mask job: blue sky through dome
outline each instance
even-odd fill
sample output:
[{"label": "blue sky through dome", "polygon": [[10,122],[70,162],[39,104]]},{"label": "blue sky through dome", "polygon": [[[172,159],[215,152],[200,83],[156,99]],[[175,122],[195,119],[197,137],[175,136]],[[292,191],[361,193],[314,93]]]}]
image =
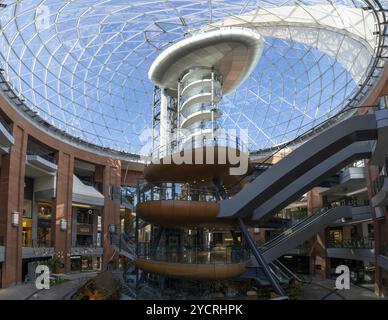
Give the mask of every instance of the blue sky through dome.
[{"label": "blue sky through dome", "polygon": [[[143,144],[138,136],[151,125],[153,83],[149,81],[147,75],[149,67],[162,50],[212,21],[218,21],[230,16],[249,12],[260,6],[294,5],[295,1],[222,1],[165,1],[89,0],[67,1],[44,0],[40,1],[25,0],[21,2],[5,1],[7,8],[0,10],[1,31],[0,36],[0,63],[11,84],[25,98],[27,105],[47,121],[70,134],[95,144],[129,152],[139,152]],[[219,108],[224,111],[221,123],[225,129],[233,128],[248,129],[250,150],[255,150],[273,146],[290,140],[338,112],[354,91],[356,85],[349,73],[334,58],[312,47],[292,40],[265,37],[265,48],[262,58],[250,77],[233,93],[225,97]],[[302,2],[314,4],[329,4],[327,0]],[[352,5],[352,1],[337,1],[346,4]]]}]

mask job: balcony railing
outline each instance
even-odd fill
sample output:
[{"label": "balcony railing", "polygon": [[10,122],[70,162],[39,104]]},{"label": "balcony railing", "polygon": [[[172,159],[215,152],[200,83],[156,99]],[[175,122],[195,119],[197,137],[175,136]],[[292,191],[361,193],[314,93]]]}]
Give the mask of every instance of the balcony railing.
[{"label": "balcony railing", "polygon": [[54,247],[54,241],[50,240],[44,240],[38,239],[34,240],[30,239],[27,239],[27,241],[24,241],[22,246],[24,247],[37,248],[47,248]]},{"label": "balcony railing", "polygon": [[102,248],[102,244],[98,242],[94,242],[90,244],[82,244],[76,243],[74,247],[72,248],[83,249],[95,249]]},{"label": "balcony railing", "polygon": [[127,203],[131,205],[131,206],[135,206],[136,204],[136,191],[134,188],[126,187],[121,187],[120,190],[120,196],[121,198],[120,203],[123,204]]},{"label": "balcony railing", "polygon": [[56,164],[58,164],[56,159],[55,156],[49,154],[45,154],[37,151],[31,150],[27,150],[27,155],[38,156],[48,161],[49,162]]},{"label": "balcony railing", "polygon": [[81,182],[86,185],[89,186],[93,187],[94,188],[100,192],[101,193],[103,193],[103,183],[101,182],[95,182],[84,179],[81,179],[80,177]]},{"label": "balcony railing", "polygon": [[[232,135],[215,133],[215,137],[213,138],[206,137],[205,134],[201,134],[195,135],[191,137],[184,137],[171,141],[169,144],[157,147],[152,151],[150,160],[160,159],[165,156],[170,155],[187,150],[190,151],[194,149],[208,147],[220,147],[233,148],[242,152],[248,152],[247,146],[239,137]],[[209,130],[212,123],[205,122],[210,125]],[[206,128],[202,129],[205,130]]]},{"label": "balcony railing", "polygon": [[[207,74],[202,76],[196,77],[192,77],[187,80],[183,81],[181,84],[182,91],[183,91],[187,88],[186,87],[195,82],[199,82],[207,80],[207,81],[211,81],[211,74]],[[214,76],[214,80],[219,83],[223,82],[222,81],[222,77],[216,74]]]},{"label": "balcony railing", "polygon": [[360,249],[372,249],[375,247],[375,243],[374,239],[373,239],[365,237],[364,238],[354,239],[346,239],[338,240],[328,239],[328,247],[331,248],[339,248]]},{"label": "balcony railing", "polygon": [[[191,98],[199,95],[208,94],[212,94],[211,89],[207,90],[206,90],[202,88],[195,88],[197,89],[193,89],[189,92],[185,94],[181,97],[181,106],[182,106]],[[222,90],[218,88],[216,88],[213,93],[216,98],[221,99],[222,97]]]},{"label": "balcony railing", "polygon": [[156,185],[155,184],[145,184],[141,186],[140,199],[141,202],[156,200],[176,200],[195,201],[216,202],[218,198],[215,190],[204,188],[193,187],[186,183],[176,183]]},{"label": "balcony railing", "polygon": [[0,116],[0,124],[3,125],[3,126],[8,132],[9,133],[12,135],[12,129],[11,127],[1,115]]},{"label": "balcony railing", "polygon": [[139,258],[172,263],[187,264],[233,264],[248,261],[250,258],[249,250],[241,246],[230,246],[219,248],[215,248],[211,250],[202,250],[198,248],[185,248],[182,250],[176,250],[164,247],[159,248],[155,251],[149,242],[144,243],[139,243],[137,257]]}]

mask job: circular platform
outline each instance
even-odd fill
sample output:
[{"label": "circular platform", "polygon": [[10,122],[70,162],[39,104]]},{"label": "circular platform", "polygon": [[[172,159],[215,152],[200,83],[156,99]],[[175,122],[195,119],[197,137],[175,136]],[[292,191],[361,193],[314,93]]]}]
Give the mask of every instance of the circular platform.
[{"label": "circular platform", "polygon": [[250,74],[260,58],[263,48],[263,39],[259,33],[251,29],[233,27],[235,28],[223,28],[213,31],[197,34],[181,41],[173,45],[161,53],[156,59],[150,68],[148,76],[154,83],[164,89],[177,90],[178,81],[189,67],[202,67],[215,68],[222,76],[223,80],[222,89],[224,95],[238,87]]},{"label": "circular platform", "polygon": [[249,264],[249,261],[239,262],[240,263],[220,264],[204,264],[172,263],[147,259],[138,259],[134,261],[134,265],[140,269],[151,273],[155,273],[169,277],[193,280],[224,280],[237,278],[243,273],[244,273]]},{"label": "circular platform", "polygon": [[[205,147],[186,150],[162,157],[161,159],[157,158],[157,162],[153,162],[147,165],[144,170],[144,176],[147,181],[156,182],[167,182],[171,181],[188,182],[204,182],[212,184],[214,179],[218,178],[222,181],[233,183],[240,179],[239,177],[244,174],[250,169],[249,154],[241,151],[235,148],[221,147]],[[237,175],[231,174],[231,169],[241,167],[243,172]],[[236,163],[235,159],[230,158],[230,154],[238,158],[240,162]],[[182,162],[177,162],[173,160],[180,158]],[[208,157],[211,161],[209,162],[207,157],[208,153],[212,156]]]}]

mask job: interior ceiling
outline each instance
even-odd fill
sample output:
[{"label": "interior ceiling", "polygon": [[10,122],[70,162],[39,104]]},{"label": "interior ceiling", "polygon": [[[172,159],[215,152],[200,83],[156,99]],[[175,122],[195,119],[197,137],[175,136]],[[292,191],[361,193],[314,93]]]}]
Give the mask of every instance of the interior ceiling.
[{"label": "interior ceiling", "polygon": [[294,138],[343,109],[348,100],[355,94],[366,75],[376,40],[372,13],[361,9],[366,3],[356,0],[277,1],[253,0],[180,0],[176,1],[160,0],[27,0],[19,1],[5,0],[6,7],[0,10],[0,65],[7,80],[29,107],[49,123],[73,136],[97,145],[131,153],[145,153],[144,145],[150,141],[153,85],[147,78],[149,67],[160,52],[172,44],[194,33],[220,27],[241,25],[257,29],[264,36],[265,44],[263,55],[249,78],[235,91],[224,98],[220,106],[223,113],[220,124],[226,129],[248,129],[250,150],[258,150],[281,144]]}]

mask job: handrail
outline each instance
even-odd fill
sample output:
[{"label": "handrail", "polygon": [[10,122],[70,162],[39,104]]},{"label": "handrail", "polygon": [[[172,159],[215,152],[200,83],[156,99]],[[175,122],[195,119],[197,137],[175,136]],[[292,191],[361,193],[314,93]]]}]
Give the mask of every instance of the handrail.
[{"label": "handrail", "polygon": [[267,242],[260,248],[263,250],[267,250],[271,248],[280,242],[284,240],[284,237],[286,237],[295,233],[295,231],[300,229],[301,228],[306,225],[310,225],[310,223],[317,220],[317,218],[321,217],[331,210],[334,208],[332,208],[326,207],[321,209],[316,213],[311,215],[302,220],[293,226],[285,230],[278,235]]},{"label": "handrail", "polygon": [[327,247],[332,248],[340,248],[361,249],[372,249],[374,248],[375,240],[368,237],[360,237],[362,238],[354,239],[342,239],[340,240],[328,239],[327,243],[328,243]]},{"label": "handrail", "polygon": [[349,206],[357,207],[359,205],[355,204],[348,203],[343,205],[342,204],[338,205],[336,204],[321,208],[318,212],[313,214],[302,220],[298,223],[290,228],[281,233],[277,236],[266,243],[260,248],[263,250],[268,250],[291,236],[296,232],[304,229],[311,225],[311,224],[338,207],[342,207]]},{"label": "handrail", "polygon": [[161,185],[157,185],[157,183],[145,183],[146,188],[142,187],[140,194],[140,203],[155,200],[175,200],[192,201],[196,201],[217,202],[217,193],[214,189],[193,187],[189,184],[185,183],[174,183],[170,185],[166,185],[166,183],[161,183]]},{"label": "handrail", "polygon": [[55,157],[48,154],[44,154],[37,151],[31,150],[27,150],[27,155],[30,156],[37,156],[42,158],[52,163],[57,164],[57,161]]},{"label": "handrail", "polygon": [[[156,160],[160,160],[164,156],[171,155],[175,153],[182,152],[186,150],[190,150],[198,148],[209,147],[227,147],[234,148],[242,152],[246,152],[248,150],[246,145],[242,142],[240,138],[234,135],[225,133],[218,133],[213,137],[207,137],[203,134],[199,133],[195,135],[186,137],[181,137],[172,141],[171,141],[164,145],[155,147],[151,152],[151,155],[148,160],[149,161],[145,164],[149,164]],[[182,130],[182,132],[190,132],[191,125],[187,128]],[[210,128],[201,128],[204,129],[211,129]],[[195,125],[199,125],[196,123],[192,124]]]},{"label": "handrail", "polygon": [[197,247],[186,247],[182,249],[177,249],[165,247],[159,247],[156,251],[152,252],[152,244],[149,242],[138,242],[139,248],[137,257],[149,260],[168,262],[172,263],[195,264],[232,264],[249,261],[250,257],[249,250],[242,246],[236,245],[226,246],[217,251],[216,248],[210,249],[205,249]]}]

